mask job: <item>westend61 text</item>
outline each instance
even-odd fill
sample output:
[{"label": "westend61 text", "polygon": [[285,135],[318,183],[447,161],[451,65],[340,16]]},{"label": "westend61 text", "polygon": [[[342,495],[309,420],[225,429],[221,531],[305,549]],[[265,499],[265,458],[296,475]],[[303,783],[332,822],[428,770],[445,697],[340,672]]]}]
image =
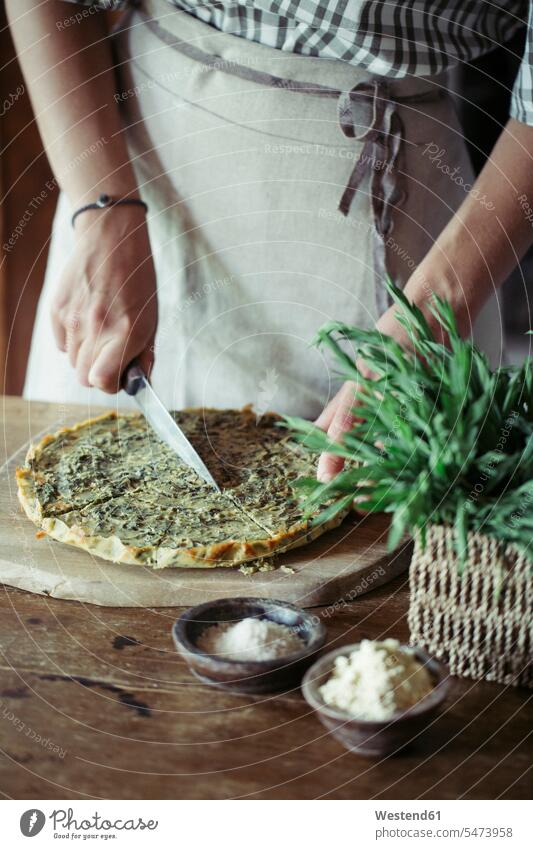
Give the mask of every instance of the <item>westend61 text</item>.
[{"label": "westend61 text", "polygon": [[412,821],[431,821],[435,820],[440,821],[440,811],[426,810],[420,812],[400,811],[391,812],[382,810],[376,810],[375,812],[376,819],[381,820],[390,820],[395,821],[399,820]]}]

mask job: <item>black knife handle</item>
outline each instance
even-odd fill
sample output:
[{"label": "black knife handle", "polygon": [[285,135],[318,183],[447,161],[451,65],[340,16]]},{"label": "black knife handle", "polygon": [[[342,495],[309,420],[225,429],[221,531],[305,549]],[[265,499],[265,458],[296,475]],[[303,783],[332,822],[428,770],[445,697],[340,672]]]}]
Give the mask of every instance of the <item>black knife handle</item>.
[{"label": "black knife handle", "polygon": [[134,358],[124,372],[123,380],[122,382],[124,391],[131,396],[135,396],[140,388],[143,386],[146,380],[146,376],[141,367],[138,360]]}]

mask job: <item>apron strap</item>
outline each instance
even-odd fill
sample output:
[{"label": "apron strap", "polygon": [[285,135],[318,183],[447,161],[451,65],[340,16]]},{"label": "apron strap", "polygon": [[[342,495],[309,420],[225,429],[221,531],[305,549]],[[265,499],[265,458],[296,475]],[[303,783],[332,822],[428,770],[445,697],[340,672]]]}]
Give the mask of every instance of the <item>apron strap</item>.
[{"label": "apron strap", "polygon": [[[342,94],[338,100],[340,126],[345,136],[363,142],[363,147],[339,203],[339,212],[347,216],[356,193],[365,177],[370,172],[370,193],[374,227],[373,232],[373,255],[376,284],[376,308],[380,316],[390,305],[390,299],[384,284],[386,269],[384,241],[393,229],[393,210],[402,204],[406,198],[403,177],[397,166],[404,136],[403,122],[397,110],[397,102],[391,98],[387,80],[375,80],[359,83],[348,92]],[[358,132],[361,114],[365,113],[370,106],[371,122],[365,130]]]}]

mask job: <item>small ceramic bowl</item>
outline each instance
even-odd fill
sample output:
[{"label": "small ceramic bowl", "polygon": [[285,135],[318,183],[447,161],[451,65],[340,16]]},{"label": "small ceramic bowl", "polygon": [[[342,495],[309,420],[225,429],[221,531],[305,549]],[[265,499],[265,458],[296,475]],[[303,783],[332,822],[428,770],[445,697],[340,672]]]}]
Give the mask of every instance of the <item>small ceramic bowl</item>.
[{"label": "small ceramic bowl", "polygon": [[[219,687],[237,692],[255,694],[287,690],[299,685],[303,674],[316,658],[326,639],[326,630],[317,617],[296,606],[276,600],[257,598],[225,598],[193,607],[184,612],[173,626],[173,638],[178,652],[183,656],[192,672],[203,681]],[[294,628],[304,643],[302,650],[276,659],[236,661],[204,652],[198,646],[198,640],[204,629],[221,622],[236,622],[248,617],[266,619]]]},{"label": "small ceramic bowl", "polygon": [[[435,714],[449,692],[450,680],[448,670],[420,649],[414,648],[416,658],[425,666],[433,680],[434,686],[432,691],[423,699],[410,708],[396,713],[389,720],[381,721],[361,720],[342,710],[325,704],[319,692],[319,688],[331,675],[336,658],[341,655],[349,655],[358,645],[347,645],[322,656],[307,672],[301,685],[304,697],[310,706],[314,709],[323,725],[349,750],[368,757],[384,757],[400,751],[416,740]],[[401,649],[410,649],[402,644]]]}]

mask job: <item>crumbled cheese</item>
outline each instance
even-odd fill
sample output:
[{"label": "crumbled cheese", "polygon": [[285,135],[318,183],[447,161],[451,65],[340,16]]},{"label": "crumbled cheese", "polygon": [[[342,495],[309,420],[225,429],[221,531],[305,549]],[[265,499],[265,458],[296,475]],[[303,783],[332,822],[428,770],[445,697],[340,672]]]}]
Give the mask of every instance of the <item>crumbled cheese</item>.
[{"label": "crumbled cheese", "polygon": [[347,656],[340,656],[336,659],[332,676],[319,689],[320,695],[326,704],[339,708],[360,719],[381,721],[390,719],[395,712],[410,707],[427,695],[433,689],[430,674],[410,650],[401,649],[399,641],[392,639],[381,641],[363,640],[358,647]]},{"label": "crumbled cheese", "polygon": [[241,565],[239,571],[246,576],[250,576],[260,572],[268,572],[275,571],[276,568],[272,559],[258,559],[247,565]]},{"label": "crumbled cheese", "polygon": [[265,619],[258,619],[249,617],[234,623],[220,623],[206,629],[200,636],[198,640],[198,647],[207,653],[222,656],[228,660],[246,661],[259,660],[268,660],[281,657],[301,650],[304,646],[304,642],[290,627]]},{"label": "crumbled cheese", "polygon": [[281,571],[287,574],[294,574],[295,570],[291,567],[287,566],[283,564],[283,565],[280,566],[280,571]]}]

